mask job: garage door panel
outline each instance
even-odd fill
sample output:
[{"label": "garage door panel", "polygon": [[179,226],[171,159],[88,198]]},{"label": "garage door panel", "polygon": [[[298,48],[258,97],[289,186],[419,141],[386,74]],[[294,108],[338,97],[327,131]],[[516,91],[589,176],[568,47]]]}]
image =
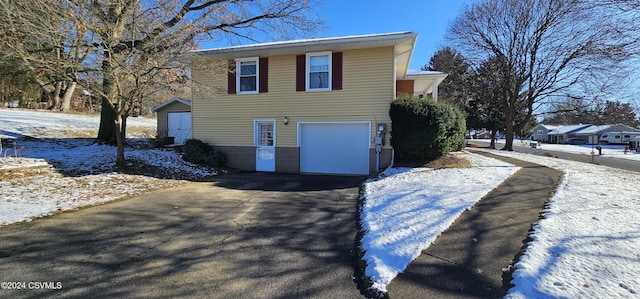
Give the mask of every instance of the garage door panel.
[{"label": "garage door panel", "polygon": [[370,127],[369,123],[309,123],[300,125],[300,164],[301,172],[318,173],[353,174],[369,174],[369,163]]}]

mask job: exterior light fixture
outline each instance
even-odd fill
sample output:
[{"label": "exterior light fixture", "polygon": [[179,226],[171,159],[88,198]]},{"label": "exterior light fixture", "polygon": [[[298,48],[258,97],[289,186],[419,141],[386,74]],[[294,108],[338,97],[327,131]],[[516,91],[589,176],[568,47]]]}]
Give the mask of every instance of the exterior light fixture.
[{"label": "exterior light fixture", "polygon": [[284,125],[288,125],[289,121],[288,117],[286,115],[283,120]]}]

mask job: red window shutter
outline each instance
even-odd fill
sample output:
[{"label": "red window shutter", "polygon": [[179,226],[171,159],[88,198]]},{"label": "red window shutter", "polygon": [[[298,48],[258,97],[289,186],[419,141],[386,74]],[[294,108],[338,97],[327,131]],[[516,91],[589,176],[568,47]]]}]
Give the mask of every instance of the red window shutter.
[{"label": "red window shutter", "polygon": [[228,63],[228,94],[236,94],[236,62],[233,60],[229,60]]},{"label": "red window shutter", "polygon": [[342,90],[342,79],[343,57],[343,53],[341,52],[333,52],[332,55],[332,90]]},{"label": "red window shutter", "polygon": [[267,93],[268,91],[268,58],[264,57],[265,58],[259,58],[259,93]]},{"label": "red window shutter", "polygon": [[305,91],[306,89],[306,55],[297,55],[296,58],[296,91]]}]

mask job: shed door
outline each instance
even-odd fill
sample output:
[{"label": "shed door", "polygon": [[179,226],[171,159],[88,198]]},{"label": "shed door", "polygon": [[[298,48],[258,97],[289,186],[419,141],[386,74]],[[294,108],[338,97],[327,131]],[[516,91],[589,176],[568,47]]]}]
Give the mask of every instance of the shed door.
[{"label": "shed door", "polygon": [[191,138],[191,112],[167,112],[168,132],[167,136],[174,137],[174,144],[183,144],[187,139]]},{"label": "shed door", "polygon": [[350,174],[369,174],[370,130],[370,124],[367,122],[359,122],[357,123],[301,123],[299,130],[300,160],[300,171],[307,173]]}]

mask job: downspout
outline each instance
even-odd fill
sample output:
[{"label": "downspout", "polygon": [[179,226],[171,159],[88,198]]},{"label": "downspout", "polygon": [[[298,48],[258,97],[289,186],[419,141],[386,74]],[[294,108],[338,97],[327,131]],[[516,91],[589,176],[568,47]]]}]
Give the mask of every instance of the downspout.
[{"label": "downspout", "polygon": [[378,133],[377,131],[375,140],[376,146],[376,150],[375,148],[376,154],[376,162],[375,160],[376,166],[376,171],[377,173],[380,169],[380,154],[382,145],[378,141],[381,137],[381,135],[379,131]]},{"label": "downspout", "polygon": [[391,159],[390,164],[383,172],[383,173],[386,172],[393,167],[394,163],[394,159],[395,155],[394,149],[392,149],[391,155]]}]

